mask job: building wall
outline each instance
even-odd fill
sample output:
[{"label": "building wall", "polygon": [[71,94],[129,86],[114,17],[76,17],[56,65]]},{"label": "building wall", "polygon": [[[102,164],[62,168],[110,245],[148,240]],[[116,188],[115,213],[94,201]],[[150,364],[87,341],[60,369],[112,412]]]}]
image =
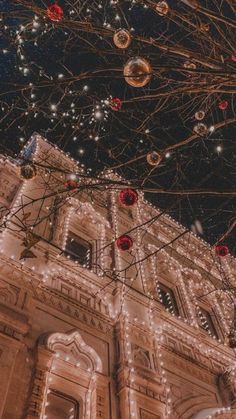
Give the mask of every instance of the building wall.
[{"label": "building wall", "polygon": [[[140,193],[138,204],[128,210],[119,204],[117,189],[69,194],[64,202],[62,189],[67,175],[63,172],[49,170],[52,166],[71,172],[78,170],[74,161],[53,147],[37,134],[24,153],[37,164],[37,175],[33,180],[24,181],[20,178],[18,162],[1,158],[0,187],[2,225],[1,238],[0,271],[0,417],[6,419],[34,418],[125,419],[189,419],[211,417],[234,418],[235,383],[234,376],[235,360],[234,351],[227,346],[226,339],[232,317],[232,305],[223,292],[211,292],[221,286],[219,263],[209,245],[192,234],[184,234],[184,229],[173,220],[148,204]],[[64,251],[69,230],[93,243],[92,268],[88,269],[66,257]],[[114,242],[115,238],[130,230],[135,244],[131,252],[119,252]],[[202,308],[209,312],[218,336],[214,338],[199,325],[199,312]],[[173,293],[178,312],[171,306],[167,311],[160,296],[162,287]],[[235,261],[228,256],[220,265],[228,275],[234,275]],[[29,232],[41,237],[29,248]],[[21,258],[23,249],[31,250],[33,256]],[[107,174],[114,182],[118,179],[114,174]],[[52,210],[54,203],[59,207],[55,215]],[[155,223],[147,223],[149,219],[155,217]]]}]

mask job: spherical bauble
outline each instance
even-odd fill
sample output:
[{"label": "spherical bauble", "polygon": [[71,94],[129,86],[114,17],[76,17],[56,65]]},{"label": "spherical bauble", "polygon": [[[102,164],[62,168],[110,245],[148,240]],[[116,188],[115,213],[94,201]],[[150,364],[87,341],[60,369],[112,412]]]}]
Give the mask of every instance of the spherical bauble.
[{"label": "spherical bauble", "polygon": [[111,99],[109,103],[112,110],[114,111],[118,111],[120,110],[122,106],[122,101],[117,97],[115,97]]},{"label": "spherical bauble", "polygon": [[160,163],[161,159],[161,158],[160,154],[156,151],[152,151],[148,153],[146,159],[147,157],[147,162],[152,166],[156,166]]},{"label": "spherical bauble", "polygon": [[236,62],[236,55],[231,55],[231,61]]},{"label": "spherical bauble", "polygon": [[185,61],[183,66],[184,66],[185,69],[195,70],[196,68],[196,64],[190,61]]},{"label": "spherical bauble", "polygon": [[130,44],[132,39],[131,35],[128,30],[124,29],[120,29],[114,33],[113,37],[113,41],[114,43],[117,48],[124,49],[128,48]]},{"label": "spherical bauble", "polygon": [[206,135],[208,132],[208,128],[205,124],[201,123],[199,123],[195,125],[193,129],[194,133],[199,135],[202,136]]},{"label": "spherical bauble", "polygon": [[133,247],[133,241],[131,237],[127,235],[122,235],[116,240],[116,244],[119,250],[126,251]]},{"label": "spherical bauble", "polygon": [[69,179],[65,182],[64,187],[65,185],[66,189],[71,190],[76,190],[78,187],[78,183],[77,181],[72,179]]},{"label": "spherical bauble", "polygon": [[200,121],[200,120],[204,119],[205,115],[205,112],[202,110],[198,111],[197,111],[194,116],[195,116],[195,119]]},{"label": "spherical bauble", "polygon": [[51,21],[58,22],[62,20],[63,18],[64,13],[62,8],[58,5],[56,3],[54,4],[53,4],[47,8],[47,16]]},{"label": "spherical bauble", "polygon": [[35,165],[32,163],[25,163],[21,165],[20,170],[20,175],[22,179],[27,180],[33,179],[36,176],[37,172]]},{"label": "spherical bauble", "polygon": [[160,16],[164,16],[168,14],[169,10],[169,6],[167,2],[165,1],[159,1],[156,6],[156,11]]},{"label": "spherical bauble", "polygon": [[124,75],[126,82],[130,85],[134,87],[143,87],[150,81],[152,73],[152,69],[150,63],[145,59],[141,57],[135,57],[128,60],[124,67]]},{"label": "spherical bauble", "polygon": [[119,195],[119,199],[121,203],[125,206],[133,206],[138,200],[138,194],[135,189],[129,188],[125,188],[127,189],[122,190]]},{"label": "spherical bauble", "polygon": [[200,30],[203,32],[209,32],[210,30],[210,24],[200,24]]},{"label": "spherical bauble", "polygon": [[228,106],[228,101],[226,100],[222,100],[224,101],[219,102],[218,107],[220,110],[226,110]]},{"label": "spherical bauble", "polygon": [[215,246],[215,252],[217,256],[222,257],[223,257],[229,254],[229,250],[228,246],[224,245],[219,245]]}]

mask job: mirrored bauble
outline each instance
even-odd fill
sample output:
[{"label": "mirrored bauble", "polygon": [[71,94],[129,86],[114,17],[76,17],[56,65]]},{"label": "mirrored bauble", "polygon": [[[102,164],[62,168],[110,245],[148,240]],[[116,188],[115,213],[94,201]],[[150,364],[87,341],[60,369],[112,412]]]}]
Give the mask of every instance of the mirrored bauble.
[{"label": "mirrored bauble", "polygon": [[61,21],[63,18],[63,14],[64,16],[63,10],[60,6],[55,3],[56,4],[53,4],[47,8],[47,15],[50,20],[56,22]]},{"label": "mirrored bauble", "polygon": [[226,100],[222,100],[224,101],[219,102],[218,106],[220,110],[226,110],[228,106],[228,101]]},{"label": "mirrored bauble", "polygon": [[223,257],[229,254],[229,250],[228,246],[224,245],[219,245],[215,246],[215,251],[217,256],[222,257]]},{"label": "mirrored bauble", "polygon": [[159,153],[155,151],[152,151],[147,154],[147,160],[148,164],[150,164],[152,166],[156,166],[160,163],[161,159],[161,157]]},{"label": "mirrored bauble", "polygon": [[132,39],[130,34],[128,30],[124,29],[120,29],[114,33],[113,37],[113,41],[116,47],[121,49],[125,49],[129,47],[130,44]]},{"label": "mirrored bauble", "polygon": [[141,57],[135,57],[128,60],[124,67],[124,75],[126,82],[130,85],[134,87],[143,87],[150,81],[152,73],[152,69],[150,63],[145,59]]},{"label": "mirrored bauble", "polygon": [[165,1],[159,1],[156,6],[156,10],[157,12],[160,16],[164,16],[168,14],[169,10],[169,6],[167,2]]},{"label": "mirrored bauble", "polygon": [[35,177],[37,173],[37,171],[35,165],[31,163],[25,163],[21,166],[20,170],[20,174],[21,178],[25,180],[29,180]]},{"label": "mirrored bauble", "polygon": [[195,119],[200,121],[200,120],[204,119],[205,115],[205,112],[202,110],[198,111],[195,113]]},{"label": "mirrored bauble", "polygon": [[111,109],[114,111],[118,111],[120,110],[122,106],[122,101],[117,97],[115,97],[111,99],[109,104],[110,104]]},{"label": "mirrored bauble", "polygon": [[205,124],[201,123],[199,123],[195,125],[193,129],[194,133],[199,134],[197,135],[203,136],[207,134],[208,132],[208,128]]},{"label": "mirrored bauble", "polygon": [[65,183],[64,185],[66,189],[71,190],[76,190],[78,187],[78,183],[77,181],[72,179],[68,179]]},{"label": "mirrored bauble", "polygon": [[129,188],[125,188],[127,189],[122,190],[119,195],[120,202],[125,206],[133,206],[138,200],[138,194],[135,189]]},{"label": "mirrored bauble", "polygon": [[133,241],[131,237],[127,235],[122,235],[116,240],[116,244],[119,250],[127,251],[128,250],[133,246]]}]

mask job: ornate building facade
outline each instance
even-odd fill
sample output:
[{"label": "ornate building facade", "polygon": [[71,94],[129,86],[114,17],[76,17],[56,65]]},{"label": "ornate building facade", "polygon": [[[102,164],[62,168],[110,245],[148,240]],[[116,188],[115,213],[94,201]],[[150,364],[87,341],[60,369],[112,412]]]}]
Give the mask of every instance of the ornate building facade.
[{"label": "ornate building facade", "polygon": [[[232,320],[232,302],[222,285],[222,275],[227,275],[234,282],[235,260],[229,255],[220,259],[209,245],[147,202],[141,192],[137,203],[131,207],[124,207],[118,200],[123,181],[110,172],[90,182],[75,161],[35,133],[18,160],[1,157],[0,192],[1,206],[0,307],[0,418],[7,419],[174,419],[236,418],[235,352],[226,344]],[[115,240],[126,232],[132,237],[133,247],[128,251],[119,250]],[[33,178],[22,172],[22,161],[32,161],[37,172]],[[77,178],[78,189],[68,188],[68,179]]]}]

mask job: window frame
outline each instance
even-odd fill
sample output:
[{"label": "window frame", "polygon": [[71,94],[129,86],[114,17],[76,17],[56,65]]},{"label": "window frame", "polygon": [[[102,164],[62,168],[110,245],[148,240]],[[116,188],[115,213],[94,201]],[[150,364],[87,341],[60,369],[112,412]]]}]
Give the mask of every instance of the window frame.
[{"label": "window frame", "polygon": [[[68,232],[66,243],[64,251],[64,255],[67,257],[68,255],[72,261],[76,262],[80,265],[86,267],[87,269],[91,269],[93,264],[93,243],[92,243],[84,238],[82,233],[81,235],[80,232],[74,232],[71,228]],[[88,251],[89,249],[90,254],[88,263],[83,262],[76,253],[73,252],[68,249],[68,244],[71,236],[76,239],[77,237],[78,241],[78,245],[80,240],[82,246],[84,242],[87,246]]]},{"label": "window frame", "polygon": [[[54,388],[49,387],[50,393],[51,394],[58,396],[58,397],[66,400],[73,403],[74,407],[75,407],[74,414],[74,419],[80,419],[80,403],[76,399],[71,396],[67,394],[57,390]],[[47,416],[47,405],[46,407],[45,413]]]},{"label": "window frame", "polygon": [[[178,288],[176,285],[172,284],[168,281],[167,281],[163,278],[161,278],[161,279],[157,281],[156,290],[157,294],[157,298],[159,302],[166,312],[171,314],[173,317],[177,318],[181,317],[185,318],[186,317],[184,312],[182,308],[181,299],[180,295],[179,294]],[[172,314],[162,302],[161,303],[160,294],[158,288],[161,289],[161,287],[165,289],[166,289],[167,292],[170,291],[170,293],[174,298],[174,305],[176,309],[174,313]]]},{"label": "window frame", "polygon": [[[217,340],[221,338],[220,328],[219,328],[217,320],[213,309],[211,307],[210,309],[205,307],[206,306],[200,305],[198,304],[197,316],[197,320],[199,328],[206,333],[207,333],[207,335]],[[210,321],[210,327],[209,329],[211,333],[208,332],[208,331],[203,325],[200,318],[199,311],[200,310],[202,314],[207,313],[207,318],[206,316],[207,323],[209,319]],[[212,332],[213,330],[214,334]]]}]

